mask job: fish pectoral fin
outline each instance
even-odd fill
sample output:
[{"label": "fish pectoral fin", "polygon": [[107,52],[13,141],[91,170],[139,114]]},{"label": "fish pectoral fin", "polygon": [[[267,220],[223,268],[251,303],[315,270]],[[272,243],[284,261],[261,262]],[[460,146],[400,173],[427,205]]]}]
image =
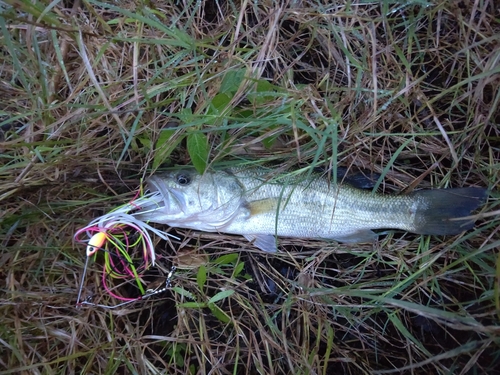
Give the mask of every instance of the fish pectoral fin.
[{"label": "fish pectoral fin", "polygon": [[257,247],[262,250],[266,252],[273,253],[277,252],[276,239],[274,235],[265,235],[260,234],[256,235],[244,235],[245,238],[251,242]]},{"label": "fish pectoral fin", "polygon": [[378,234],[377,234],[371,230],[367,229],[362,229],[343,236],[336,236],[331,238],[335,240],[344,243],[368,243],[375,242],[378,238]]},{"label": "fish pectoral fin", "polygon": [[245,206],[249,211],[249,216],[254,216],[271,212],[276,212],[278,205],[278,199],[274,198],[268,198],[266,199],[256,200],[254,201],[246,202]]}]

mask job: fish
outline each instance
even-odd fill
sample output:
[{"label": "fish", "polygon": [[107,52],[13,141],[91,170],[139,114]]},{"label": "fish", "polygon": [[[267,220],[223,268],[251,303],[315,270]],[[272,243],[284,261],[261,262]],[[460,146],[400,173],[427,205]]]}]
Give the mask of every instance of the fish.
[{"label": "fish", "polygon": [[486,188],[474,187],[439,189],[424,189],[401,195],[381,194],[358,188],[350,183],[336,183],[319,173],[306,174],[292,173],[274,173],[268,168],[244,166],[210,170],[200,175],[194,168],[184,168],[152,175],[146,182],[152,196],[134,215],[141,220],[177,227],[209,232],[215,232],[242,235],[258,248],[266,252],[273,253],[277,251],[277,237],[330,240],[351,244],[377,241],[379,235],[374,230],[394,229],[425,235],[454,235],[474,228],[475,220],[469,215],[486,201],[488,193]]}]

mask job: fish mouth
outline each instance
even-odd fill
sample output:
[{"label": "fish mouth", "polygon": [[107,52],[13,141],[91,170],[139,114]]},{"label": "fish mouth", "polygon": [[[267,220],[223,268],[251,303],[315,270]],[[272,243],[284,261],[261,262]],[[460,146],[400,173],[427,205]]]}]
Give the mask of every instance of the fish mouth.
[{"label": "fish mouth", "polygon": [[186,201],[184,195],[180,190],[167,186],[161,178],[153,176],[148,179],[148,188],[152,193],[157,192],[161,195],[163,199],[164,205],[168,212],[172,210],[171,206],[172,198],[179,207],[181,211],[185,213],[187,206]]}]

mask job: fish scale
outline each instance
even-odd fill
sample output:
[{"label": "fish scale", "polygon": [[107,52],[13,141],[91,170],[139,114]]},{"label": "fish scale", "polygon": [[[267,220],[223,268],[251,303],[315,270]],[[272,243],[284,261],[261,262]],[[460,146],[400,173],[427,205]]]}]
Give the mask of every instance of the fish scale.
[{"label": "fish scale", "polygon": [[[224,231],[228,233],[240,234],[245,232],[258,233],[274,233],[280,236],[311,238],[337,239],[352,235],[360,230],[390,228],[397,222],[399,229],[413,231],[411,215],[406,215],[413,203],[412,199],[403,197],[385,196],[381,199],[375,199],[371,192],[352,188],[348,185],[337,187],[323,178],[317,176],[312,182],[295,179],[287,182],[263,184],[264,171],[248,175],[241,171],[233,173],[247,189],[246,197],[249,202],[263,201],[274,198],[274,205],[265,210],[232,222]],[[362,242],[353,239],[348,242]],[[385,211],[385,215],[377,214]],[[373,234],[369,233],[370,239]]]}]

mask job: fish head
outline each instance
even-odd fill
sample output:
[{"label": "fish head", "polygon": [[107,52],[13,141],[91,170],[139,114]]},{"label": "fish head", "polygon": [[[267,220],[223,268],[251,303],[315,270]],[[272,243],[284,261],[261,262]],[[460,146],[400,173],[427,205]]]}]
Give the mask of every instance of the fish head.
[{"label": "fish head", "polygon": [[222,171],[213,172],[208,171],[201,175],[195,169],[183,169],[154,175],[147,180],[148,186],[151,193],[157,193],[160,198],[156,209],[150,211],[145,218],[149,221],[168,224],[172,226],[185,227],[200,230],[215,231],[227,225],[236,214],[241,204],[243,193],[243,189],[235,176],[230,173]]}]

